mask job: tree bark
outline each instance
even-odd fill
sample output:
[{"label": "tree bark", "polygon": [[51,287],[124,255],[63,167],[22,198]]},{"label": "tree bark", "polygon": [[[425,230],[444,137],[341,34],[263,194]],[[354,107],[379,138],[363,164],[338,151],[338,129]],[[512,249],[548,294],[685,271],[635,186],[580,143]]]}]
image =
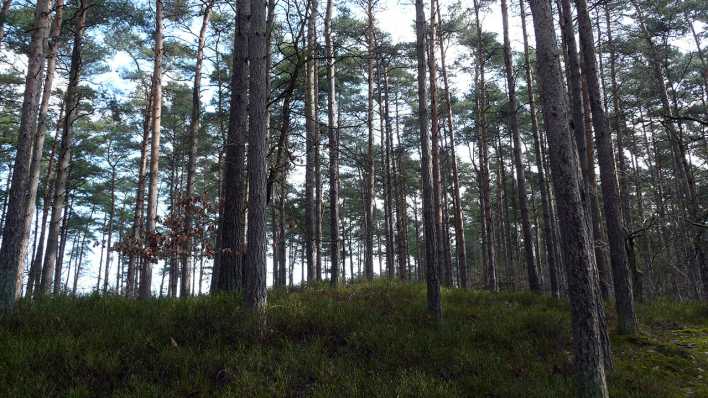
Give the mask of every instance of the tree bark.
[{"label": "tree bark", "polygon": [[66,201],[67,189],[66,185],[69,175],[69,166],[71,159],[71,149],[73,137],[73,124],[78,116],[80,98],[78,88],[82,66],[82,57],[83,33],[85,28],[86,14],[89,7],[89,0],[81,0],[77,11],[70,71],[70,76],[65,99],[65,116],[63,122],[62,138],[57,166],[57,175],[55,180],[53,204],[49,229],[40,290],[42,294],[48,293],[52,288],[52,277],[54,293],[58,293],[61,288],[61,259],[57,254],[60,232],[60,222]]},{"label": "tree bark", "polygon": [[266,68],[266,58],[267,54],[266,45],[266,27],[265,2],[261,0],[251,0],[251,26],[248,55],[250,60],[249,69],[249,125],[248,148],[248,168],[249,188],[248,211],[247,252],[245,268],[245,301],[247,306],[254,311],[261,312],[265,310],[266,300],[266,257],[267,247],[266,236],[267,146],[266,142],[268,133],[266,126],[267,112],[267,81],[269,72]]},{"label": "tree bark", "polygon": [[364,237],[365,244],[364,265],[364,269],[365,279],[372,280],[374,275],[373,256],[374,205],[374,162],[373,158],[374,154],[373,146],[374,134],[373,120],[374,114],[374,46],[374,29],[373,0],[368,0],[366,4],[367,8],[366,12],[367,16],[366,38],[367,52],[367,81],[368,91],[367,98],[368,102],[367,109],[367,125],[368,135],[367,148],[366,169],[364,175],[365,180],[364,211],[365,226]]},{"label": "tree bark", "polygon": [[544,160],[544,153],[542,152],[534,92],[532,73],[530,65],[529,56],[528,39],[526,31],[526,12],[523,0],[520,0],[524,49],[524,62],[531,121],[531,129],[533,137],[535,161],[538,177],[538,183],[541,196],[543,219],[543,233],[546,255],[546,261],[548,265],[549,272],[551,293],[553,297],[560,298],[560,284],[559,277],[561,266],[557,260],[560,260],[553,228],[554,217],[550,201],[550,195],[546,187],[546,182]]},{"label": "tree bark", "polygon": [[28,235],[25,234],[27,213],[31,206],[29,199],[30,171],[33,153],[33,135],[36,124],[36,110],[42,82],[42,74],[44,70],[44,43],[49,30],[50,0],[39,0],[36,5],[34,24],[30,45],[24,94],[20,119],[20,126],[12,175],[12,181],[8,195],[9,199],[3,231],[2,244],[0,248],[0,311],[10,310],[14,308],[17,292],[17,279],[21,276],[24,269],[24,260],[28,243]]},{"label": "tree bark", "polygon": [[156,8],[154,42],[154,66],[152,80],[152,95],[151,127],[152,135],[150,153],[150,178],[148,188],[147,223],[145,239],[148,255],[143,261],[140,273],[139,295],[143,300],[151,297],[152,275],[152,265],[156,241],[156,230],[158,205],[160,141],[162,108],[162,74],[163,36],[163,10],[162,0],[155,0]]},{"label": "tree bark", "polygon": [[490,189],[489,164],[488,137],[486,117],[486,103],[485,62],[486,56],[482,36],[481,23],[479,19],[479,12],[480,6],[477,0],[474,0],[475,24],[478,39],[477,60],[479,71],[477,90],[478,103],[477,110],[479,141],[479,164],[481,184],[481,200],[483,204],[483,213],[485,233],[484,232],[487,268],[486,271],[486,286],[489,290],[498,291],[496,263],[495,236],[495,230],[492,217],[492,213]]},{"label": "tree bark", "polygon": [[190,272],[190,262],[192,246],[194,241],[192,235],[193,225],[194,179],[194,175],[196,171],[196,165],[198,137],[200,127],[201,105],[201,74],[204,55],[204,49],[206,42],[206,34],[213,4],[213,0],[209,0],[204,6],[202,13],[202,23],[198,39],[195,68],[195,73],[192,94],[192,109],[189,129],[188,134],[188,156],[186,190],[184,199],[185,203],[184,234],[185,234],[184,245],[181,251],[181,297],[189,297],[189,287],[192,276]]},{"label": "tree bark", "polygon": [[428,309],[437,321],[442,320],[442,309],[436,257],[437,251],[437,232],[434,213],[434,197],[431,144],[428,128],[428,119],[426,77],[426,49],[425,36],[426,30],[423,0],[416,0],[416,41],[418,97],[418,128],[420,133],[421,151],[421,166],[423,201],[423,214],[425,249],[425,261]]},{"label": "tree bark", "polygon": [[518,189],[519,207],[521,218],[521,224],[524,244],[525,257],[530,290],[538,292],[542,289],[535,263],[533,248],[533,241],[529,219],[527,193],[525,172],[522,160],[522,151],[520,137],[519,121],[517,112],[518,106],[516,94],[516,84],[513,72],[512,58],[508,27],[508,13],[506,0],[501,0],[502,19],[503,23],[504,49],[504,55],[509,103],[509,122],[512,134],[514,147],[513,154],[517,180]]},{"label": "tree bark", "polygon": [[555,188],[561,232],[561,243],[565,259],[569,289],[576,374],[577,397],[609,397],[603,364],[597,305],[597,297],[593,286],[592,263],[592,243],[585,225],[586,216],[580,195],[579,160],[568,125],[567,110],[559,62],[559,52],[557,48],[550,3],[545,1],[530,0],[533,17],[536,43],[537,65],[543,110],[544,124],[549,134],[550,154],[553,184]]},{"label": "tree bark", "polygon": [[329,145],[329,180],[330,184],[329,201],[330,223],[330,252],[331,268],[330,283],[331,287],[337,287],[340,279],[339,265],[339,244],[340,240],[339,201],[339,139],[336,80],[335,57],[332,34],[332,18],[333,0],[327,0],[324,25],[325,49],[327,64],[327,77],[329,86],[327,111],[328,115]]},{"label": "tree bark", "polygon": [[618,331],[622,334],[632,334],[636,333],[638,326],[635,312],[632,282],[627,263],[627,253],[625,249],[625,233],[620,206],[620,200],[611,139],[606,116],[601,99],[602,99],[598,79],[592,28],[585,0],[575,0],[578,15],[579,35],[586,81],[588,86],[593,125],[597,149],[604,208],[610,250],[618,320]]}]

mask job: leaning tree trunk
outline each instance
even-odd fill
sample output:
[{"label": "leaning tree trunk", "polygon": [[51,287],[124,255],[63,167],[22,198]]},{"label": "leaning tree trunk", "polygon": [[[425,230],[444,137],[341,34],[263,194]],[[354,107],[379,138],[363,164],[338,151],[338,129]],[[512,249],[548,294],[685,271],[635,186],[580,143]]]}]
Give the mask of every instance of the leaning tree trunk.
[{"label": "leaning tree trunk", "polygon": [[513,71],[512,56],[508,28],[508,14],[506,0],[501,0],[501,4],[504,39],[504,55],[509,104],[509,120],[514,144],[513,155],[517,178],[519,205],[526,263],[529,282],[529,288],[533,291],[541,291],[541,286],[540,279],[536,267],[533,249],[533,241],[529,219],[527,193],[525,172],[522,160],[522,152],[521,147],[519,122],[517,110],[518,106],[516,94],[516,84]]},{"label": "leaning tree trunk", "polygon": [[266,259],[267,243],[266,238],[267,148],[267,138],[268,132],[266,127],[267,109],[267,81],[269,72],[266,68],[266,27],[265,4],[263,0],[252,0],[251,19],[252,28],[250,32],[248,56],[250,60],[249,69],[250,74],[249,83],[249,124],[248,147],[248,172],[249,184],[247,250],[247,255],[245,267],[245,301],[247,306],[255,311],[260,312],[265,310],[266,300]]},{"label": "leaning tree trunk", "polygon": [[593,124],[597,149],[605,217],[606,221],[615,290],[616,307],[618,316],[618,331],[623,334],[632,334],[636,333],[638,326],[635,312],[632,282],[627,263],[627,253],[625,249],[625,233],[620,206],[620,200],[611,139],[606,116],[601,99],[601,94],[598,79],[592,28],[587,7],[586,0],[575,0],[578,15],[579,35],[584,69],[589,93]]},{"label": "leaning tree trunk", "polygon": [[157,243],[156,228],[158,206],[159,172],[160,138],[162,108],[162,59],[163,47],[162,0],[156,0],[156,8],[154,42],[154,66],[152,80],[152,95],[151,127],[152,135],[150,153],[150,178],[148,188],[147,221],[145,241],[148,254],[144,259],[140,272],[139,296],[144,299],[151,297],[152,273],[152,263]]},{"label": "leaning tree trunk", "polygon": [[597,309],[597,297],[594,288],[592,269],[592,243],[585,225],[586,218],[580,194],[579,161],[570,131],[568,130],[567,107],[563,86],[550,3],[546,1],[530,0],[533,17],[536,45],[537,65],[545,126],[549,134],[550,154],[552,177],[557,199],[561,233],[561,242],[565,259],[571,306],[573,340],[576,372],[577,397],[608,397],[608,393],[602,356],[601,339]]},{"label": "leaning tree trunk", "polygon": [[[30,171],[33,148],[33,135],[36,119],[36,110],[44,67],[44,41],[49,28],[50,0],[39,0],[36,7],[34,25],[30,45],[24,95],[20,120],[20,126],[10,189],[8,194],[9,198],[0,251],[0,311],[14,309],[17,291],[17,280],[24,268],[24,259],[28,241],[28,235],[24,234],[26,223],[27,212],[30,207],[29,199]],[[0,20],[5,19],[0,15]]]},{"label": "leaning tree trunk", "polygon": [[74,33],[74,41],[71,59],[70,76],[65,98],[65,114],[62,129],[62,138],[57,165],[57,173],[55,181],[53,204],[48,235],[40,288],[42,294],[48,293],[53,288],[56,294],[61,288],[61,259],[58,255],[59,244],[60,232],[60,223],[66,200],[67,190],[67,183],[71,158],[71,149],[73,137],[73,124],[78,116],[78,109],[80,100],[78,87],[82,65],[82,59],[81,55],[87,10],[90,8],[89,0],[81,0],[76,17],[76,27]]},{"label": "leaning tree trunk", "polygon": [[426,77],[426,49],[425,36],[426,32],[425,17],[423,6],[423,0],[416,0],[416,41],[418,96],[418,128],[420,133],[421,151],[421,165],[423,200],[423,214],[425,249],[425,264],[427,287],[427,299],[428,309],[437,320],[442,320],[442,311],[436,254],[437,245],[436,238],[437,233],[433,211],[434,197],[430,134],[428,130],[428,119]]},{"label": "leaning tree trunk", "polygon": [[193,243],[192,233],[193,223],[194,175],[196,171],[197,146],[198,142],[197,137],[200,128],[201,86],[201,72],[204,55],[204,49],[206,41],[206,34],[213,4],[211,0],[204,5],[202,24],[198,38],[198,43],[192,97],[192,107],[191,118],[188,135],[188,146],[189,150],[188,157],[186,189],[184,200],[185,204],[184,233],[186,238],[181,251],[181,297],[189,297],[191,274],[190,260]]}]

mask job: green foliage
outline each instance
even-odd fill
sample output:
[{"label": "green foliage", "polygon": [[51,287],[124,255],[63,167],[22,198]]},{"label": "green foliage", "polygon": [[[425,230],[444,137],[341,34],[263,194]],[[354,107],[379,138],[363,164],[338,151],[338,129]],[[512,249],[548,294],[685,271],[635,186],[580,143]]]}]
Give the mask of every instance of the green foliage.
[{"label": "green foliage", "polygon": [[[445,321],[437,326],[425,313],[425,290],[423,285],[403,285],[381,281],[332,290],[319,286],[293,292],[271,291],[267,314],[267,327],[263,333],[257,332],[257,322],[242,310],[240,296],[226,295],[178,300],[135,301],[119,297],[58,298],[21,303],[16,313],[0,320],[0,387],[3,396],[271,396],[470,396],[529,397],[572,396],[574,392],[567,306],[544,296],[522,293],[497,294],[444,289]],[[697,395],[708,393],[699,369],[708,367],[706,352],[708,325],[705,305],[662,302],[642,308],[649,322],[646,335],[636,339],[613,338],[617,366],[609,381],[613,397],[677,397],[693,390]],[[676,322],[675,330],[657,329],[659,323]]]}]

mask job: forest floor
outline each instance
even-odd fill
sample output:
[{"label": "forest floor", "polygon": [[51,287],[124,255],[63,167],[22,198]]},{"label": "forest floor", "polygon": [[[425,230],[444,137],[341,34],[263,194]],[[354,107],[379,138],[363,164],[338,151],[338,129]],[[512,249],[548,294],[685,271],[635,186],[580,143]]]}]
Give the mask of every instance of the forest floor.
[{"label": "forest floor", "polygon": [[[382,396],[573,397],[574,387],[568,305],[550,298],[528,293],[495,293],[443,289],[444,322],[437,326],[425,312],[425,286],[379,281],[332,290],[323,286],[290,292],[270,291],[265,332],[258,332],[258,322],[242,311],[240,297],[232,295],[175,300],[136,301],[117,297],[55,298],[31,303],[22,301],[16,313],[0,319],[0,397],[98,396],[107,397],[315,396],[319,397]],[[708,304],[660,301],[640,306],[641,335],[629,338],[612,335],[615,367],[609,377],[611,397],[708,397]]]}]

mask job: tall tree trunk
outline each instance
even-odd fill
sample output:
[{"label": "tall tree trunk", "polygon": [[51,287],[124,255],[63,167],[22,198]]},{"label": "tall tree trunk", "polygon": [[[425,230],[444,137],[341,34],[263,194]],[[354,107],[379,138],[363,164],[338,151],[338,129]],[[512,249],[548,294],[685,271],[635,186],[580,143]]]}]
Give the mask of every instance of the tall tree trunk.
[{"label": "tall tree trunk", "polygon": [[224,185],[224,208],[221,223],[222,237],[221,260],[217,284],[212,290],[233,291],[243,287],[243,266],[242,262],[244,237],[244,226],[242,220],[244,209],[244,200],[247,190],[244,176],[245,146],[248,128],[249,45],[251,24],[251,0],[239,0],[237,7],[236,24],[237,28],[234,44],[235,49],[233,62],[235,66],[231,81],[231,104],[229,116],[228,139],[225,154],[225,167],[224,180],[232,182]]},{"label": "tall tree trunk", "polygon": [[445,250],[444,233],[442,217],[442,197],[440,161],[440,143],[438,113],[437,79],[437,75],[435,51],[435,43],[437,39],[436,13],[435,0],[431,0],[431,22],[428,28],[429,37],[426,49],[428,50],[428,56],[430,103],[430,130],[432,147],[431,148],[433,180],[433,211],[437,237],[436,254],[438,261],[437,271],[441,282],[448,285],[447,264],[446,260],[450,253]]},{"label": "tall tree trunk", "polygon": [[501,0],[501,5],[503,25],[504,47],[504,55],[509,105],[509,120],[514,146],[513,155],[516,172],[518,191],[519,207],[521,218],[521,223],[529,284],[529,288],[533,291],[541,291],[541,285],[537,269],[536,269],[528,210],[528,204],[525,171],[522,161],[522,151],[520,137],[519,121],[517,112],[518,106],[516,94],[516,84],[513,69],[511,48],[509,36],[508,21],[508,13],[506,0]]},{"label": "tall tree trunk", "polygon": [[484,243],[486,252],[487,269],[486,270],[486,287],[494,292],[498,289],[496,265],[495,236],[492,214],[490,188],[489,165],[488,136],[486,117],[486,111],[487,103],[486,99],[485,66],[486,56],[482,38],[482,34],[481,23],[479,17],[480,6],[477,0],[474,0],[475,24],[478,39],[477,58],[477,62],[479,69],[479,74],[477,88],[477,95],[478,109],[477,111],[479,139],[479,163],[481,186],[481,198],[483,205],[483,214],[485,231],[484,235],[486,239]]},{"label": "tall tree trunk", "polygon": [[579,177],[579,160],[567,122],[567,107],[562,80],[550,3],[545,1],[530,0],[533,17],[536,43],[537,65],[543,110],[544,123],[549,135],[551,168],[558,206],[561,232],[561,242],[565,259],[571,305],[572,325],[576,374],[577,397],[609,397],[603,363],[597,304],[598,299],[594,287],[592,268],[592,243],[585,225],[586,218],[580,194],[581,181]]},{"label": "tall tree trunk", "polygon": [[248,55],[250,60],[249,69],[249,125],[248,148],[248,169],[249,187],[248,210],[247,253],[245,268],[245,301],[247,306],[253,310],[260,312],[265,310],[266,298],[266,256],[267,248],[266,235],[267,169],[266,159],[267,153],[267,96],[268,76],[269,72],[266,68],[266,9],[264,0],[252,0],[251,26]]},{"label": "tall tree trunk", "polygon": [[663,124],[669,136],[673,156],[677,161],[676,174],[682,199],[686,204],[689,222],[689,230],[693,230],[693,236],[692,241],[696,268],[700,270],[702,278],[704,300],[708,300],[708,266],[703,239],[704,229],[692,224],[701,222],[701,207],[697,200],[695,182],[690,172],[688,163],[686,159],[683,140],[673,121],[674,113],[670,104],[668,94],[658,50],[646,25],[643,14],[636,1],[632,1],[643,36],[648,46],[648,60],[651,64],[654,75],[655,89],[659,97],[664,120]]},{"label": "tall tree trunk", "polygon": [[374,134],[373,120],[374,112],[374,29],[373,0],[368,0],[366,4],[367,8],[366,12],[367,16],[366,36],[367,54],[367,81],[368,91],[367,98],[368,102],[367,109],[367,123],[368,137],[367,146],[366,169],[364,175],[365,181],[364,210],[365,227],[364,236],[365,245],[364,264],[365,279],[372,279],[374,274],[373,257],[374,209],[374,152],[373,148]]},{"label": "tall tree trunk", "polygon": [[337,287],[340,278],[339,265],[339,245],[340,239],[339,202],[339,137],[336,81],[335,58],[332,33],[332,22],[333,0],[327,0],[324,25],[325,47],[325,53],[327,61],[327,77],[329,86],[327,111],[328,115],[329,145],[329,180],[330,184],[329,201],[330,223],[330,250],[331,268],[330,283],[331,287]]},{"label": "tall tree trunk", "polygon": [[438,277],[438,268],[436,259],[437,247],[437,231],[433,212],[434,197],[431,144],[428,126],[427,92],[426,87],[426,44],[425,40],[426,28],[423,0],[416,0],[416,41],[418,96],[418,127],[421,138],[421,166],[423,201],[423,214],[425,249],[425,262],[427,289],[427,299],[428,309],[437,320],[442,320],[442,309],[440,293],[440,283]]},{"label": "tall tree trunk", "polygon": [[[115,198],[116,180],[117,174],[116,170],[117,164],[108,162],[111,168],[110,197],[110,204],[107,227],[106,240],[106,263],[104,269],[104,283],[103,290],[104,296],[108,291],[110,266],[112,261],[112,238],[114,226],[115,210]],[[119,291],[119,286],[116,286],[116,291]]]},{"label": "tall tree trunk", "polygon": [[42,74],[44,70],[44,43],[49,30],[50,0],[39,0],[36,5],[34,24],[28,56],[28,61],[24,95],[20,120],[20,126],[12,175],[12,183],[8,194],[9,198],[0,251],[0,311],[14,309],[17,292],[17,280],[24,270],[24,260],[27,248],[29,235],[24,233],[26,226],[27,211],[32,206],[29,202],[30,169],[33,153],[33,135],[36,124],[36,113],[42,81]]},{"label": "tall tree trunk", "polygon": [[[145,86],[146,99],[145,110],[143,116],[143,135],[141,143],[138,177],[133,215],[133,221],[130,234],[131,236],[130,242],[136,249],[144,246],[143,234],[144,230],[144,212],[145,190],[147,175],[148,145],[150,140],[152,105],[152,92]],[[129,255],[126,279],[126,296],[131,297],[136,296],[136,288],[138,277],[138,268],[144,258],[140,250],[141,255],[137,256],[133,254]]]},{"label": "tall tree trunk", "polygon": [[63,120],[63,129],[55,182],[53,204],[48,235],[46,252],[44,262],[40,291],[44,294],[48,293],[52,287],[52,277],[55,294],[61,289],[61,259],[57,254],[60,231],[60,222],[66,201],[67,189],[66,185],[69,175],[69,166],[71,159],[71,149],[73,137],[73,124],[78,116],[80,98],[78,87],[82,65],[82,59],[81,55],[87,10],[90,8],[88,0],[81,0],[76,16],[76,27],[74,31],[74,41],[71,60],[70,77],[65,98],[65,116]]},{"label": "tall tree trunk", "polygon": [[625,249],[625,233],[620,206],[620,200],[611,139],[605,112],[602,105],[600,87],[598,79],[592,27],[587,7],[586,0],[575,0],[578,16],[579,34],[586,80],[588,87],[600,172],[601,185],[603,193],[603,203],[608,235],[615,290],[616,306],[618,317],[618,331],[623,334],[634,334],[638,328],[634,305],[632,281],[627,262],[627,253]]},{"label": "tall tree trunk", "polygon": [[316,48],[317,44],[316,37],[317,0],[308,0],[308,19],[305,76],[305,114],[306,136],[306,165],[305,198],[305,244],[307,267],[307,282],[313,282],[317,280],[316,273],[317,254],[316,245],[316,219],[315,178],[316,170],[319,166],[316,162],[316,153],[319,147],[317,139],[318,121],[316,109],[317,96],[316,87]]},{"label": "tall tree trunk", "polygon": [[[440,54],[441,70],[445,92],[447,128],[450,145],[449,159],[452,171],[452,179],[453,193],[452,193],[454,226],[455,232],[455,241],[459,274],[460,286],[465,289],[470,287],[470,279],[467,268],[467,257],[464,230],[464,220],[461,199],[458,164],[456,156],[455,144],[455,133],[453,125],[453,117],[451,101],[451,96],[448,79],[444,41],[440,34],[439,46]],[[439,7],[439,2],[436,1],[438,20],[438,25],[441,26],[441,18]]]},{"label": "tall tree trunk", "polygon": [[[30,171],[29,204],[25,233],[29,234],[31,223],[31,214],[35,209],[45,137],[47,133],[47,122],[49,103],[51,97],[57,57],[59,36],[61,32],[63,9],[63,0],[57,0],[55,7],[55,15],[52,26],[51,36],[46,44],[47,48],[47,61],[46,72],[36,129],[34,135],[34,147]],[[30,297],[32,295],[41,273],[41,261],[44,245],[45,227],[48,214],[51,193],[51,189],[47,188],[47,193],[44,197],[43,204],[43,214],[39,246],[35,253],[34,259],[31,264],[27,290]],[[46,184],[48,188],[51,184],[50,179],[56,147],[56,137],[52,147],[47,168],[47,175]],[[62,101],[59,117],[62,117],[64,105]]]},{"label": "tall tree trunk", "polygon": [[204,54],[204,49],[206,41],[206,34],[213,4],[213,0],[209,0],[204,6],[202,11],[203,15],[198,41],[192,96],[192,109],[189,129],[188,134],[188,157],[186,190],[184,200],[185,200],[184,233],[186,237],[181,253],[181,297],[185,297],[189,296],[189,287],[192,276],[190,274],[190,261],[193,242],[192,232],[193,228],[193,207],[194,185],[194,175],[196,171],[196,164],[198,140],[197,137],[200,127],[201,103],[201,73]]},{"label": "tall tree trunk", "polygon": [[[148,252],[153,252],[157,243],[156,229],[158,205],[160,141],[160,136],[162,108],[162,64],[163,42],[163,8],[162,0],[155,0],[156,10],[154,40],[154,66],[152,79],[151,126],[152,135],[150,153],[150,177],[148,189],[147,222],[145,239]],[[144,299],[151,297],[152,275],[152,266],[153,258],[150,257],[143,259],[143,264],[140,270],[139,296]]]},{"label": "tall tree trunk", "polygon": [[[401,144],[400,134],[398,90],[396,90],[395,107],[396,142],[397,144],[395,150],[396,156],[392,163],[393,167],[393,174],[395,181],[394,187],[396,198],[396,220],[398,251],[398,272],[400,280],[405,280],[410,278],[409,266],[408,243],[408,221],[406,197],[406,191],[403,180],[402,159],[404,149]],[[385,74],[384,79],[385,99],[387,107],[389,103],[389,83],[388,74]],[[392,151],[394,150],[391,144]]]},{"label": "tall tree trunk", "polygon": [[626,230],[630,232],[625,238],[625,245],[627,253],[628,265],[632,275],[634,291],[636,298],[641,301],[642,293],[642,283],[638,267],[634,243],[634,239],[631,235],[632,227],[632,221],[630,205],[629,184],[630,173],[625,154],[625,143],[626,139],[631,137],[632,133],[627,127],[625,119],[623,105],[620,91],[617,79],[617,74],[616,57],[609,9],[611,4],[605,4],[605,18],[607,25],[607,45],[609,52],[610,76],[612,95],[612,103],[614,114],[612,118],[613,126],[616,135],[619,190],[624,226]]},{"label": "tall tree trunk", "polygon": [[559,260],[558,252],[553,228],[554,224],[554,217],[552,211],[550,194],[546,188],[546,183],[544,161],[544,155],[542,151],[534,93],[532,73],[529,58],[528,40],[526,30],[526,11],[523,0],[520,0],[524,49],[524,56],[525,72],[531,121],[531,129],[533,137],[535,161],[538,177],[538,183],[541,196],[543,219],[543,233],[546,255],[546,261],[548,265],[550,281],[551,294],[556,298],[560,296],[560,285],[559,276],[561,267],[557,260]]}]

